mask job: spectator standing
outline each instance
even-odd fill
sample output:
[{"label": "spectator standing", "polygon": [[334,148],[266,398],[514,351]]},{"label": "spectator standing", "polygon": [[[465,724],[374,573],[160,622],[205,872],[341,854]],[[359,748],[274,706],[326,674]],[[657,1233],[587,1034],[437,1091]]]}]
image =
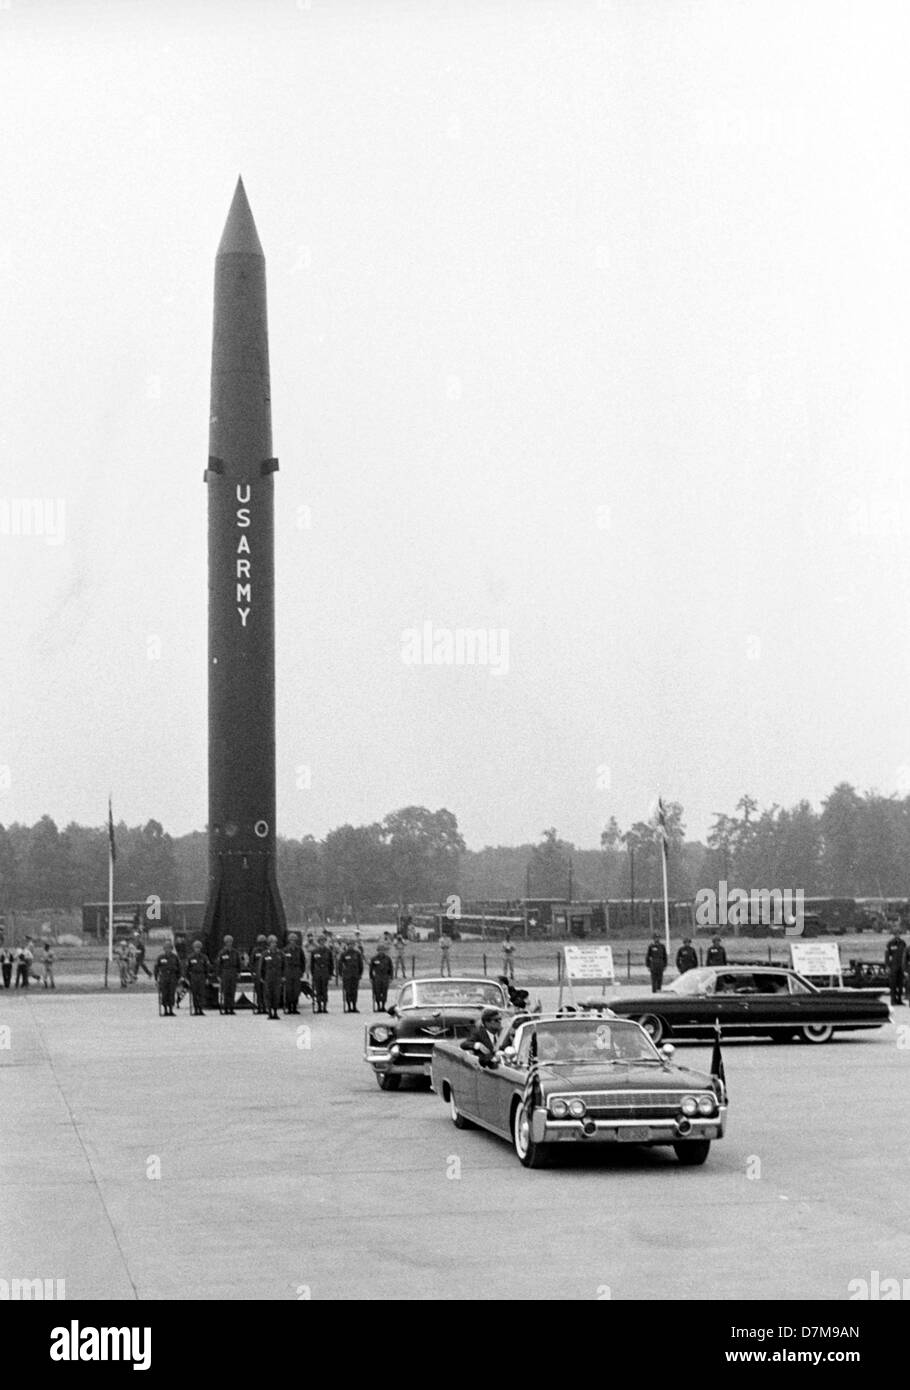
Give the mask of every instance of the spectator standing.
[{"label": "spectator standing", "polygon": [[29,945],[30,937],[25,946],[19,948],[16,955],[16,966],[15,989],[28,988],[33,955]]},{"label": "spectator standing", "polygon": [[904,977],[907,961],[907,946],[899,932],[896,930],[886,946],[885,955],[885,964],[888,974],[890,993],[890,1001],[892,1005],[903,1003],[903,991]]},{"label": "spectator standing", "polygon": [[667,953],[666,948],[658,932],[655,931],[647,949],[645,962],[650,974],[652,994],[661,991],[664,972],[667,965]]}]

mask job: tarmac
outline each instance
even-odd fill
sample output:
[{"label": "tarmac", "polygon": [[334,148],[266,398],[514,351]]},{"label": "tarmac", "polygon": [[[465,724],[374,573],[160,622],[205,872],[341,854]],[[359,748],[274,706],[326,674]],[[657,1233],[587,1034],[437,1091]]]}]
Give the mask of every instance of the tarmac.
[{"label": "tarmac", "polygon": [[[669,1150],[573,1151],[548,1170],[523,1170],[507,1144],[481,1131],[455,1131],[440,1098],[423,1089],[381,1092],[362,1057],[363,1027],[372,1014],[345,1015],[333,990],[329,1014],[267,1019],[252,1015],[158,1018],[154,993],[60,994],[34,990],[0,994],[0,1279],[64,1280],[68,1299],[727,1299],[849,1298],[851,1280],[910,1276],[910,1135],[906,1099],[910,1077],[910,1009],[895,1009],[896,1025],[819,1046],[730,1043],[724,1050],[730,1101],[727,1138],[714,1144],[705,1167],[683,1169]],[[709,1048],[684,1044],[675,1056],[682,1065],[707,1068]],[[549,1007],[556,990],[537,991]]]}]

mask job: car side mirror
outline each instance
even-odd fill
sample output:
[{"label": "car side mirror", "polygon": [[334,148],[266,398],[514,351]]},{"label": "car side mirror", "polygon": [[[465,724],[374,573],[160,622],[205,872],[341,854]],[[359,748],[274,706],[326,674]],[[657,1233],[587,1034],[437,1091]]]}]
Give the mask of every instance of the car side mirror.
[{"label": "car side mirror", "polygon": [[675,1046],[671,1043],[665,1043],[659,1049],[661,1056],[667,1061],[671,1060],[675,1052]]}]

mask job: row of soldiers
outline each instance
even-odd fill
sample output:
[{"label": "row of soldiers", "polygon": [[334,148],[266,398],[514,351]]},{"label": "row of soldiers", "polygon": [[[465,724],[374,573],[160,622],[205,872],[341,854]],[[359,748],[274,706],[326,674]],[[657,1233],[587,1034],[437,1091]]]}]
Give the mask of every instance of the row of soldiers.
[{"label": "row of soldiers", "polygon": [[[251,972],[255,995],[255,1012],[277,1020],[281,1006],[286,1014],[298,1014],[301,995],[311,998],[314,1012],[327,1014],[329,982],[334,976],[341,980],[345,1012],[359,1012],[357,1005],[359,989],[365,966],[363,951],[356,942],[342,941],[335,952],[323,936],[306,952],[298,932],[290,933],[285,945],[280,947],[277,936],[260,934],[247,958],[235,947],[233,936],[226,935],[213,964],[197,939],[183,963],[170,943],[155,962],[154,977],[158,984],[162,1016],[173,1017],[180,983],[190,992],[192,1014],[203,1015],[209,985],[217,981],[220,993],[221,1013],[234,1016],[239,975],[245,967]],[[375,1009],[383,1011],[395,967],[386,947],[380,943],[368,966]]]}]

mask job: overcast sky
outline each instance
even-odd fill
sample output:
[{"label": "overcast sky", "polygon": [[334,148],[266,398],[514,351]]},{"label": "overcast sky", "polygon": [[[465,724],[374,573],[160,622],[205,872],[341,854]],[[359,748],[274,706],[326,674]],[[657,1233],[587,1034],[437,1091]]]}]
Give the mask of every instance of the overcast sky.
[{"label": "overcast sky", "polygon": [[[904,4],[808,2],[356,3],[352,0],[73,3],[0,1],[0,579],[3,608],[0,819],[102,822],[109,788],[118,819],[159,818],[172,833],[206,825],[205,495],[213,260],[238,173],[242,172],[267,259],[276,475],[279,834],[316,834],[414,802],[453,809],[470,846],[536,838],[545,826],[590,847],[612,813],[625,825],[647,815],[658,792],[683,802],[693,835],[747,790],[764,802],[818,801],[837,782],[910,792],[910,495],[908,491],[908,20]],[[498,664],[469,667],[406,663],[402,633],[424,626],[494,631]],[[55,534],[13,535],[17,502],[42,498]]]}]

